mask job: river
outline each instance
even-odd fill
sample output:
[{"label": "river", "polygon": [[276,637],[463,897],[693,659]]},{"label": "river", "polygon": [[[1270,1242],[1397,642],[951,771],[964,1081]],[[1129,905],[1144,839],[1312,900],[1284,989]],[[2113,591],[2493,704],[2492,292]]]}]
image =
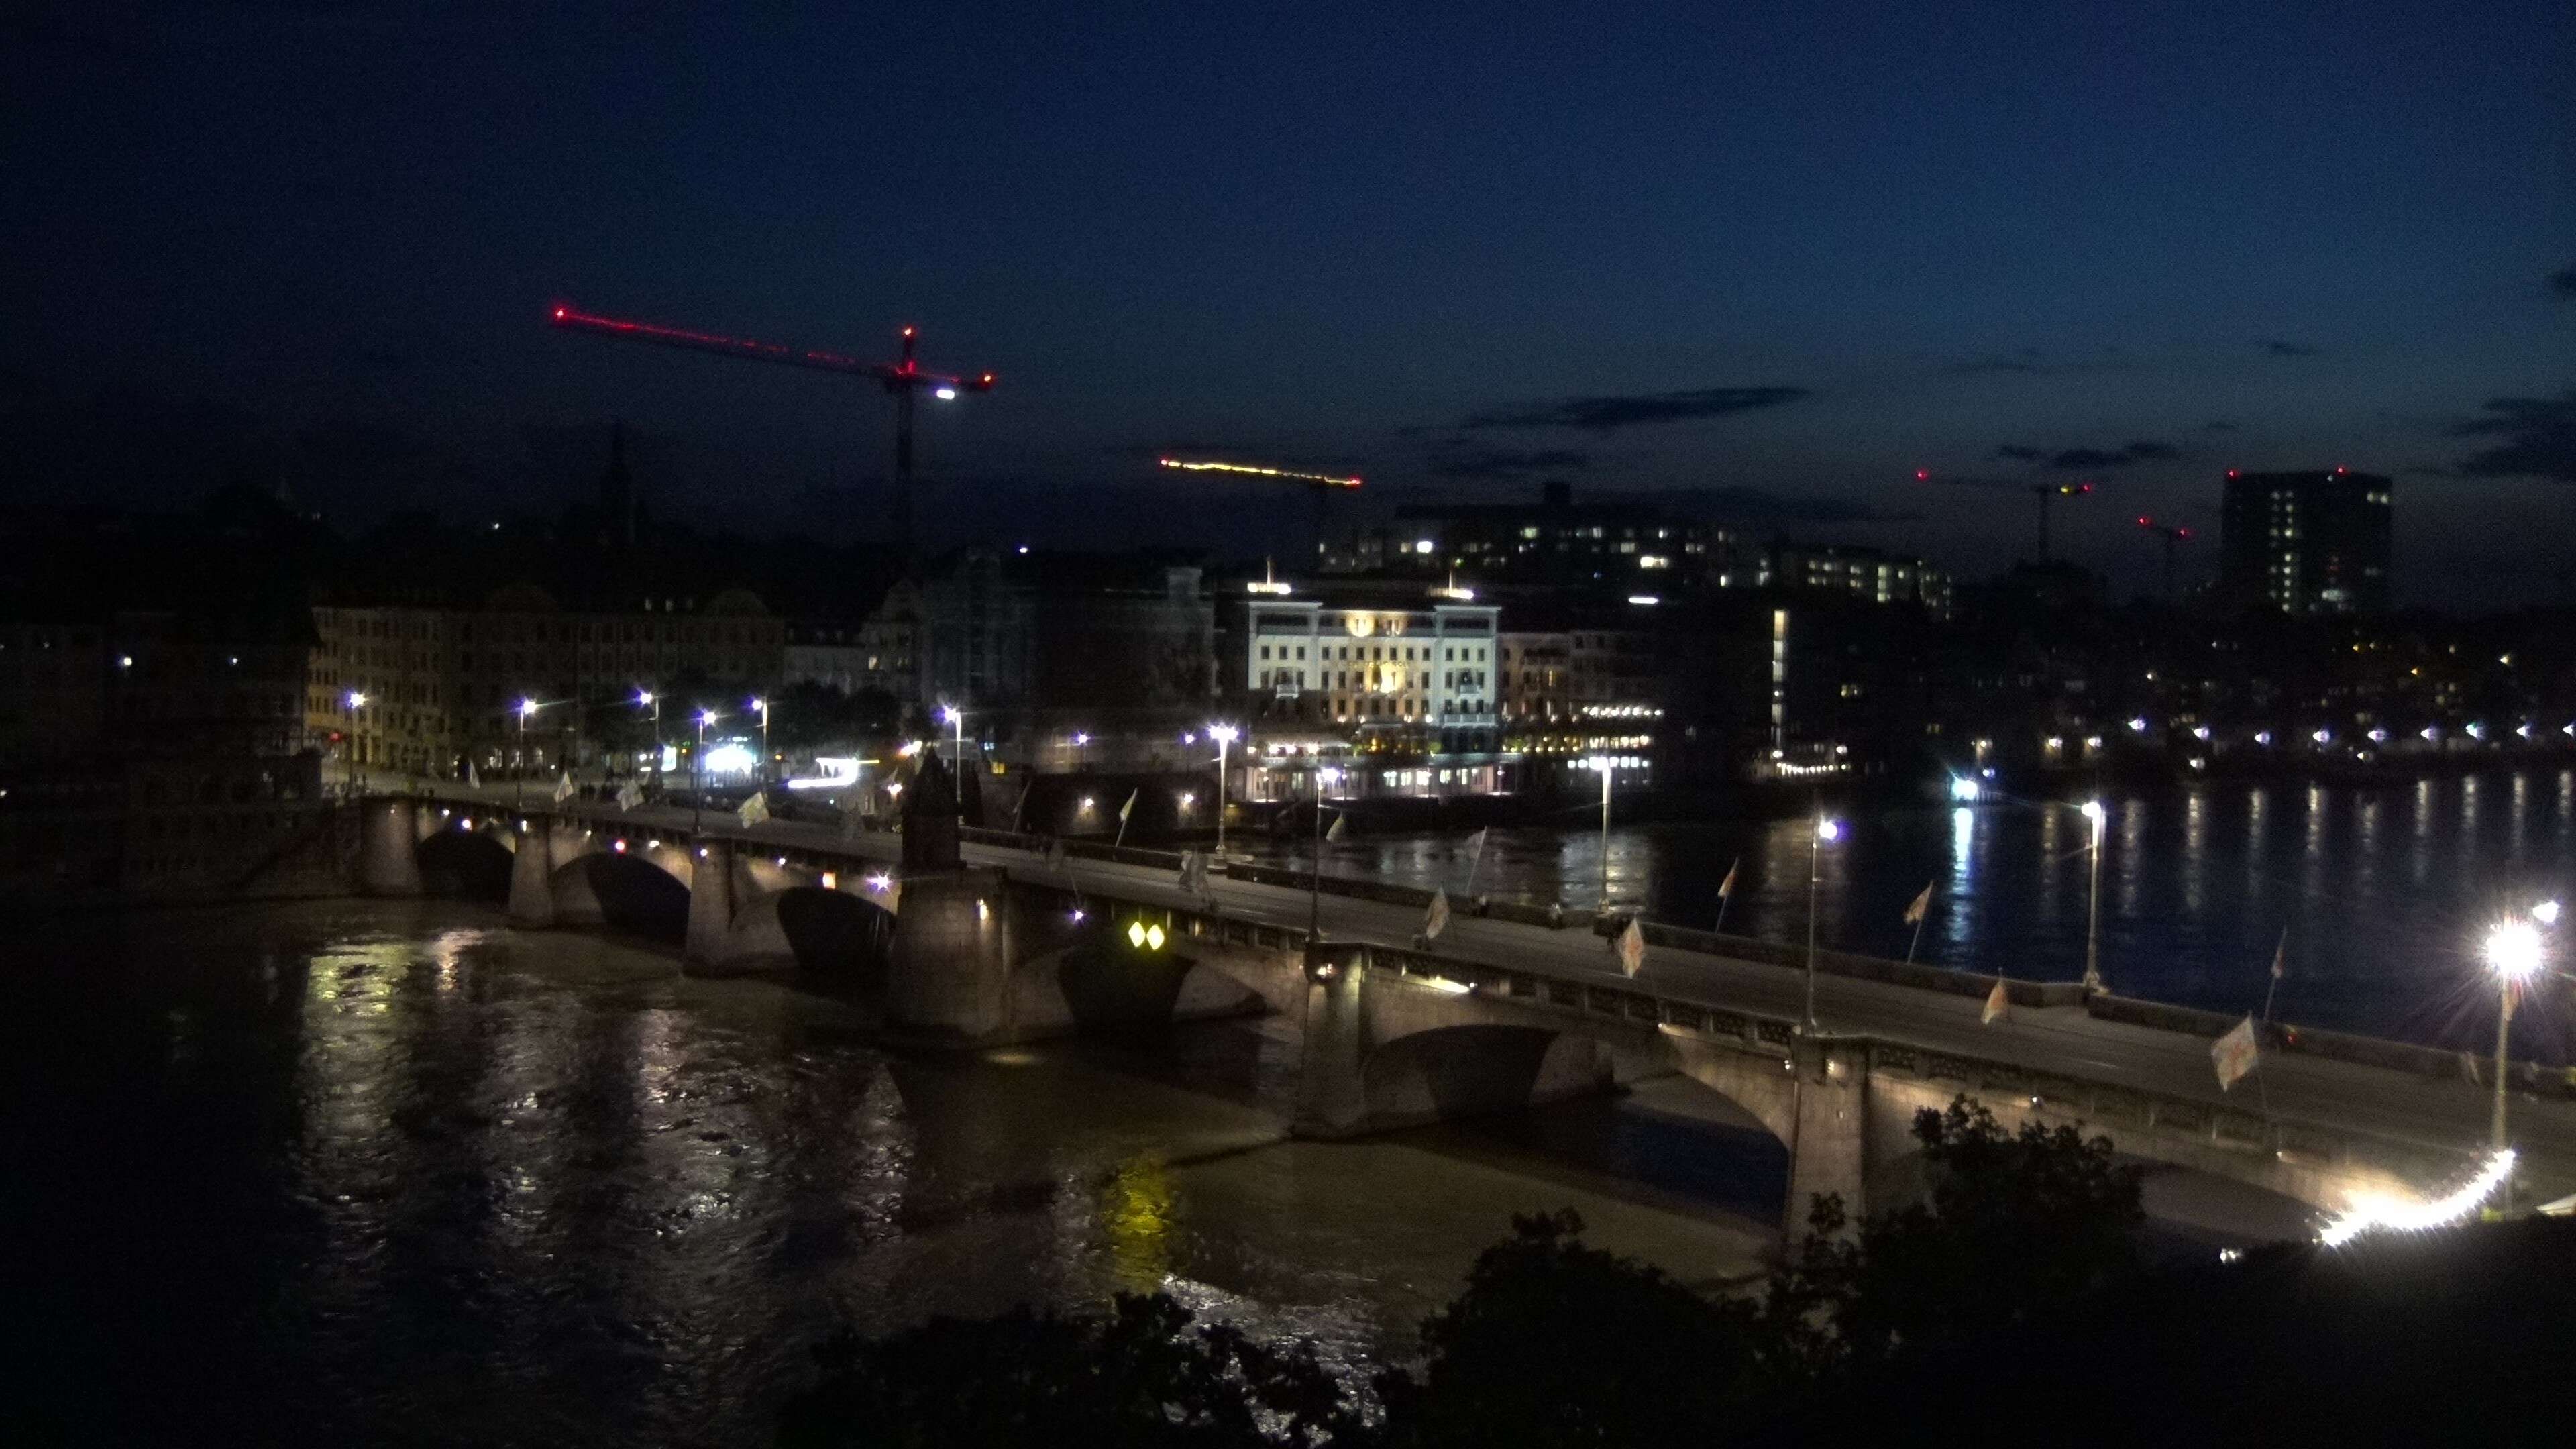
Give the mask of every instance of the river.
[{"label": "river", "polygon": [[[2548,898],[2576,905],[2576,769],[2435,778],[2376,787],[2289,783],[2213,783],[2107,797],[2100,898],[2101,972],[2114,991],[2227,1012],[2262,1010],[2277,951],[2286,967],[2275,1008],[2281,1019],[2452,1046],[2491,1046],[2495,1005],[2475,950],[2489,923]],[[1817,935],[1826,946],[2047,981],[2081,977],[2087,927],[2090,828],[2073,793],[2057,801],[1988,798],[1975,805],[1877,809],[1842,819],[1842,837],[1814,852]],[[1808,922],[1812,827],[1808,817],[1620,827],[1614,817],[1607,850],[1609,903],[1659,920],[1706,929],[1718,920],[1720,882],[1737,870],[1723,924],[1729,932],[1802,943]],[[1328,870],[1442,887],[1461,899],[1473,888],[1488,895],[1591,908],[1602,894],[1603,843],[1590,817],[1560,828],[1494,829],[1480,866],[1472,866],[1461,836],[1352,836],[1324,846]],[[2516,1048],[2550,1061],[2567,1061],[2571,1013],[2564,991],[2541,991],[2515,1020]],[[1305,839],[1252,837],[1243,844],[1269,860],[1303,869],[1312,854]],[[1933,893],[1918,946],[1903,916],[1927,884]]]},{"label": "river", "polygon": [[1420,1318],[1455,1294],[1477,1249],[1507,1234],[1512,1213],[1575,1206],[1599,1243],[1708,1285],[1758,1272],[1785,1194],[1785,1154],[1746,1119],[1688,1083],[1346,1145],[1287,1140],[1297,1025],[1279,1018],[1188,1027],[1161,1050],[1072,1043],[949,1057],[886,1051],[845,1003],[770,982],[686,979],[669,950],[576,933],[512,933],[483,905],[348,901],[63,918],[18,927],[5,946],[7,1218],[14,1442],[690,1444],[764,1443],[779,1401],[806,1379],[809,1346],[843,1320],[871,1332],[1030,1301],[1072,1308],[1155,1287],[1270,1339],[1310,1337],[1355,1377],[1369,1358],[1408,1356]]}]

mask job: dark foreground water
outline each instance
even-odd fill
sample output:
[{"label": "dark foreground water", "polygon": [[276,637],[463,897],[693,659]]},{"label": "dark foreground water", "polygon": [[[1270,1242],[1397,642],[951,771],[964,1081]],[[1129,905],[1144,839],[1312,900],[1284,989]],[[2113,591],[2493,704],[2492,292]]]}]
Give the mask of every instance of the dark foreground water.
[{"label": "dark foreground water", "polygon": [[1574,1205],[1598,1242],[1706,1284],[1755,1272],[1786,1192],[1781,1149],[1704,1090],[1673,1081],[1628,1096],[1340,1146],[1285,1141],[1296,1024],[1276,1019],[1189,1029],[1160,1051],[1074,1046],[913,1058],[875,1047],[848,1006],[772,984],[685,980],[668,952],[577,934],[512,934],[484,907],[350,902],[17,924],[0,948],[0,1131],[9,1348],[0,1360],[0,1443],[718,1445],[763,1441],[778,1402],[806,1378],[808,1345],[841,1320],[871,1331],[1028,1301],[1093,1306],[1117,1289],[1162,1289],[1268,1337],[1312,1337],[1340,1361],[1408,1353],[1417,1320],[1455,1293],[1476,1250],[1506,1233],[1511,1213]]},{"label": "dark foreground water", "polygon": [[[2294,784],[2212,784],[2109,797],[2101,876],[2101,969],[2114,990],[2223,1011],[2260,1010],[2285,930],[2287,972],[2276,1008],[2285,1019],[2457,1046],[2491,1046],[2495,1005],[2474,947],[2501,913],[2557,898],[2571,908],[2556,964],[2576,968],[2576,769],[2464,776],[2372,788]],[[1846,834],[1818,854],[1817,929],[1825,945],[1902,958],[1913,943],[1905,907],[1928,883],[1934,896],[1918,947],[1923,960],[2047,981],[2081,977],[2087,924],[2089,827],[2072,792],[2056,801],[1991,799],[1969,808],[1927,804],[1845,814]],[[1620,828],[1614,819],[1607,857],[1611,905],[1703,929],[1718,919],[1718,884],[1741,862],[1725,929],[1795,943],[1806,938],[1811,829],[1806,817]],[[1603,858],[1596,814],[1577,809],[1562,828],[1494,830],[1474,886],[1488,894],[1590,907],[1600,898]],[[1356,837],[1325,845],[1329,868],[1468,892],[1471,865],[1458,836]],[[2516,1016],[2516,1050],[2565,1061],[2572,1021],[2564,979]],[[1306,840],[1249,838],[1252,849],[1303,867]]]}]

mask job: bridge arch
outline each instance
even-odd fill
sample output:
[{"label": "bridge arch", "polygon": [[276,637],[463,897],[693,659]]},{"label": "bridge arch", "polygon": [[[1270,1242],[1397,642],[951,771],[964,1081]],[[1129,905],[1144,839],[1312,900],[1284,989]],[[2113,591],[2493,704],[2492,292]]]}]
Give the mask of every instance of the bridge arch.
[{"label": "bridge arch", "polygon": [[1503,1110],[1607,1090],[1614,1082],[1613,1064],[1599,1042],[1584,1034],[1537,1026],[1477,1023],[1428,1027],[1377,1044],[1361,1063],[1361,1091],[1371,1125],[1387,1128]]},{"label": "bridge arch", "polygon": [[511,846],[497,831],[464,829],[453,825],[424,834],[414,849],[422,892],[431,895],[497,902],[509,899],[514,852]]},{"label": "bridge arch", "polygon": [[640,854],[609,849],[584,852],[555,868],[548,881],[559,923],[568,926],[602,926],[613,931],[676,944],[685,938],[690,899],[688,882],[663,864]]}]

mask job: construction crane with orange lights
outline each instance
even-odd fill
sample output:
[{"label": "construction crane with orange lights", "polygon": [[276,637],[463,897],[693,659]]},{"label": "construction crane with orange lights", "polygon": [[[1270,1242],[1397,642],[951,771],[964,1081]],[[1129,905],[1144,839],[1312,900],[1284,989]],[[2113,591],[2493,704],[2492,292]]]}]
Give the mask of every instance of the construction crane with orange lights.
[{"label": "construction crane with orange lights", "polygon": [[1325,543],[1325,512],[1328,499],[1337,491],[1359,489],[1363,484],[1363,478],[1300,471],[1264,465],[1210,460],[1187,460],[1171,457],[1157,459],[1159,467],[1181,471],[1237,475],[1304,486],[1313,491],[1315,501],[1314,520],[1314,542],[1317,567],[1321,566]]},{"label": "construction crane with orange lights", "polygon": [[2178,546],[2194,537],[2192,530],[2186,526],[2158,524],[2150,515],[2140,515],[2135,519],[2138,527],[2161,538],[2163,543],[2164,594],[2168,603],[2175,599],[2175,578]]},{"label": "construction crane with orange lights", "polygon": [[2023,480],[1970,477],[1935,476],[1929,469],[1918,469],[1915,474],[1917,482],[1934,482],[1953,486],[2025,492],[2037,499],[2037,559],[2046,563],[2050,555],[2050,505],[2058,498],[2088,496],[2095,486],[2089,482],[2055,484]]},{"label": "construction crane with orange lights", "polygon": [[895,530],[898,552],[908,573],[915,562],[914,509],[915,410],[919,394],[926,391],[938,400],[952,400],[966,392],[991,392],[996,376],[988,371],[967,375],[938,374],[922,370],[915,356],[917,329],[909,324],[902,328],[899,358],[889,365],[820,350],[792,347],[588,314],[562,303],[550,309],[550,324],[559,329],[627,339],[745,359],[875,379],[895,399]]}]

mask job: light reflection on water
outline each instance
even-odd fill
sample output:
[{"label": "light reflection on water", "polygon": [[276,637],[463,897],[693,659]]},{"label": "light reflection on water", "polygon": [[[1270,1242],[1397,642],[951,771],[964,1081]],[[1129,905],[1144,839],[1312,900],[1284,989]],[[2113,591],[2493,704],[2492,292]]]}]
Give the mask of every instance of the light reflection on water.
[{"label": "light reflection on water", "polygon": [[[2576,769],[2379,785],[2206,783],[2111,799],[2103,862],[2103,965],[2113,989],[2225,1011],[2259,1008],[2275,946],[2286,928],[2289,969],[2279,1008],[2290,1020],[2473,1047],[2482,1028],[2462,1004],[2478,930],[2500,912],[2551,897],[2576,898]],[[1862,814],[1822,858],[1818,934],[1830,945],[1902,957],[1910,934],[1901,913],[1927,879],[1938,883],[1922,956],[1975,969],[2071,981],[2082,971],[2090,829],[2067,798],[1890,808]],[[1743,862],[1726,929],[1791,943],[1804,939],[1810,816],[1613,828],[1612,906],[1702,928],[1716,920],[1715,886],[1735,857]],[[1598,838],[1591,830],[1494,829],[1479,884],[1490,895],[1591,907],[1597,894]],[[1334,869],[1462,889],[1469,864],[1454,840],[1356,837],[1325,847]],[[2516,1019],[2517,1042],[2548,1060],[2563,1054],[2573,1013],[2552,999]],[[1303,865],[1304,841],[1248,839],[1248,848]]]},{"label": "light reflection on water", "polygon": [[[1409,1354],[1419,1319],[1453,1295],[1478,1249],[1508,1234],[1511,1214],[1575,1206],[1601,1246],[1646,1257],[1692,1282],[1734,1278],[1758,1266],[1787,1189],[1782,1149],[1702,1088],[1668,1080],[1636,1094],[1344,1145],[1285,1140],[1299,1042],[1282,1019],[1192,1027],[1152,1052],[1062,1043],[961,1058],[884,1052],[851,1006],[766,983],[687,981],[667,955],[577,933],[512,933],[479,907],[333,902],[254,911],[90,919],[11,944],[46,970],[22,974],[0,1026],[8,1141],[32,1164],[6,1202],[13,1242],[46,1244],[12,1310],[52,1331],[21,1371],[50,1390],[12,1404],[57,1429],[26,1442],[767,1443],[777,1402],[809,1373],[808,1347],[841,1320],[871,1332],[1028,1301],[1073,1308],[1156,1287],[1267,1339],[1310,1338],[1354,1376],[1366,1357]],[[151,1363],[154,1394],[132,1392],[132,1364]]]}]

